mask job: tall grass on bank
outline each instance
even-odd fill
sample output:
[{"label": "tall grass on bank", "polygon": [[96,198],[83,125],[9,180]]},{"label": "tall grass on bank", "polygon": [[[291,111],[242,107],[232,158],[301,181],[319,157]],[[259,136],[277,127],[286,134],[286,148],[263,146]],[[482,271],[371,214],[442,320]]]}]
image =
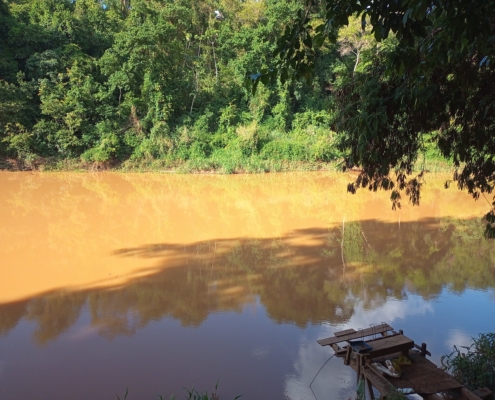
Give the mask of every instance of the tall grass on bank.
[{"label": "tall grass on bank", "polygon": [[[187,400],[221,400],[217,393],[218,389],[218,381],[215,386],[215,392],[213,392],[209,395],[207,391],[203,393],[204,392],[199,392],[193,387],[189,389],[184,388],[187,394],[185,398]],[[123,397],[116,395],[117,400],[127,400],[129,394],[129,390],[127,388]],[[157,399],[162,400],[166,400],[166,398],[161,395],[157,395]],[[172,400],[176,400],[175,395],[172,395],[167,399]],[[239,399],[241,396],[240,394],[233,399],[235,400]]]},{"label": "tall grass on bank", "polygon": [[488,333],[486,334],[479,334],[479,338],[473,338],[470,346],[462,346],[458,347],[454,346],[454,350],[451,354],[442,356],[441,361],[444,368],[450,373],[462,384],[472,391],[482,387],[486,387],[495,392],[495,333]]}]

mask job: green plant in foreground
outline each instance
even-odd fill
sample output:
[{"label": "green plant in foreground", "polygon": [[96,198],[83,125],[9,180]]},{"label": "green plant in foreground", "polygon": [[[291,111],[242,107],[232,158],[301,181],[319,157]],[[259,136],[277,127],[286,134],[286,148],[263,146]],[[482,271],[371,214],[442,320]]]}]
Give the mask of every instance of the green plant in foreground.
[{"label": "green plant in foreground", "polygon": [[[187,398],[185,399],[190,400],[219,400],[219,396],[215,393],[213,393],[209,396],[207,392],[203,393],[198,393],[194,388],[194,387],[190,390],[186,390],[188,394]],[[239,395],[234,398],[234,400],[238,399],[242,396],[240,395]],[[215,391],[217,390],[218,386],[218,381],[215,387]],[[161,396],[159,400],[162,400]]]},{"label": "green plant in foreground", "polygon": [[[128,388],[126,388],[126,391],[122,400],[125,400],[127,397],[129,393]],[[116,394],[117,399],[120,400],[121,400],[119,396],[117,395]]]},{"label": "green plant in foreground", "polygon": [[[208,392],[202,393],[199,392],[193,387],[189,390],[185,388],[187,395],[186,400],[218,400],[220,399],[216,392],[218,388],[218,381],[215,387],[215,392],[208,396]],[[122,399],[117,395],[116,396],[118,400],[122,400],[126,400],[129,393],[128,389],[126,387],[126,391]],[[158,400],[166,400],[166,398],[158,394]],[[176,397],[172,394],[168,400],[176,400]],[[239,399],[241,396],[240,394],[233,399],[235,400]]]},{"label": "green plant in foreground", "polygon": [[480,334],[478,338],[472,338],[473,343],[469,346],[460,346],[460,348],[465,349],[465,354],[454,345],[454,350],[451,354],[442,356],[441,360],[443,367],[457,379],[461,383],[469,389],[475,390],[481,387],[486,387],[493,391],[495,388],[495,333],[488,333],[486,334]]}]

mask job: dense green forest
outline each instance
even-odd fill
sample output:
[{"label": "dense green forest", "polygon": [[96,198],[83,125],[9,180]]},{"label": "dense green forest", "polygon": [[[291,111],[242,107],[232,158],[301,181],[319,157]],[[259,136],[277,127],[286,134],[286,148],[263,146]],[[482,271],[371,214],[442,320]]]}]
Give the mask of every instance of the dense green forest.
[{"label": "dense green forest", "polygon": [[0,154],[3,160],[16,160],[21,165],[31,167],[51,161],[70,160],[97,166],[109,165],[179,167],[200,170],[218,169],[226,172],[280,170],[291,164],[327,162],[341,157],[335,146],[336,135],[331,129],[334,98],[331,93],[342,75],[351,74],[359,62],[358,53],[367,46],[366,34],[349,28],[344,31],[346,39],[334,44],[328,43],[320,49],[313,82],[289,80],[260,86],[254,95],[247,76],[274,66],[273,50],[282,31],[304,5],[302,0],[245,0],[169,0],[0,0]]}]

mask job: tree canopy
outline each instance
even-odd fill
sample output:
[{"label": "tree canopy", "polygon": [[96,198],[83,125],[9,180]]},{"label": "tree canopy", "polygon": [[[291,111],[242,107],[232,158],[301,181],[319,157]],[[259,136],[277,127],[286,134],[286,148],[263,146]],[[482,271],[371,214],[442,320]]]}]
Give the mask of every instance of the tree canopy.
[{"label": "tree canopy", "polygon": [[[320,86],[303,85],[296,82],[274,85],[253,95],[244,83],[249,71],[269,67],[278,34],[303,4],[300,0],[267,1],[207,0],[0,0],[0,158],[19,160],[29,167],[45,160],[74,160],[92,165],[131,163],[138,166],[156,162],[164,168],[185,164],[194,170],[219,169],[225,172],[277,170],[286,162],[324,162],[335,158],[334,138],[328,130],[330,98]],[[338,58],[335,49],[328,49],[320,61],[330,66]],[[320,68],[319,81],[328,81],[328,69]]]},{"label": "tree canopy", "polygon": [[[15,159],[29,166],[48,159],[81,162],[90,165],[149,165],[196,170],[218,169],[224,172],[282,170],[293,163],[312,163],[316,166],[343,159],[346,168],[360,167],[360,177],[347,188],[352,192],[362,187],[390,189],[394,207],[399,205],[403,192],[417,204],[426,165],[416,174],[419,158],[429,151],[449,160],[456,170],[452,180],[478,198],[492,193],[495,184],[494,91],[495,1],[441,0],[242,0],[0,0],[0,161]],[[493,200],[489,200],[491,211],[486,215],[488,236],[495,236]]]},{"label": "tree canopy", "polygon": [[[495,182],[495,2],[488,0],[473,1],[467,0],[309,0],[279,39],[275,55],[279,57],[278,69],[273,69],[257,79],[267,81],[278,73],[283,82],[291,72],[297,77],[311,78],[319,52],[326,41],[337,42],[339,28],[347,25],[350,30],[358,17],[363,31],[368,31],[376,40],[374,48],[353,72],[341,75],[332,93],[336,100],[334,129],[341,132],[339,148],[344,154],[346,167],[360,167],[362,171],[356,181],[348,186],[348,190],[353,192],[360,187],[367,187],[373,190],[380,188],[392,190],[391,198],[395,205],[400,205],[401,192],[405,191],[414,204],[418,202],[424,169],[414,176],[413,166],[424,147],[433,144],[444,157],[450,160],[455,168],[453,179],[460,189],[466,189],[477,199],[493,192]],[[485,217],[487,223],[486,236],[495,237],[495,202],[489,201],[491,210]],[[346,47],[349,51],[353,48],[348,41]]]}]

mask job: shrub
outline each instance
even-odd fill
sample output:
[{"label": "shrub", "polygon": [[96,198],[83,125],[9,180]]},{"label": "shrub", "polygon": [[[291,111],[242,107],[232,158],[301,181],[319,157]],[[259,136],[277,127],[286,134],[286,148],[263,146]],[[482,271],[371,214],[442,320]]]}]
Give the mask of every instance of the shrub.
[{"label": "shrub", "polygon": [[16,156],[22,160],[29,158],[32,154],[33,134],[27,131],[24,126],[18,123],[12,124],[7,124],[5,129],[7,136],[3,138],[3,142],[7,143],[8,149],[14,152]]},{"label": "shrub", "polygon": [[258,141],[259,139],[258,134],[257,123],[258,122],[254,121],[248,125],[244,125],[240,126],[236,129],[238,144],[242,152],[246,157],[257,152]]},{"label": "shrub", "polygon": [[331,114],[326,111],[306,111],[304,112],[295,114],[294,119],[292,123],[292,129],[295,131],[304,131],[307,127],[311,126],[316,127],[324,127],[329,128],[331,121]]},{"label": "shrub", "polygon": [[282,139],[278,139],[267,143],[263,148],[260,154],[263,159],[284,160],[288,160],[292,161],[296,160],[301,161],[307,160],[308,157],[307,150],[305,143],[295,141],[290,138],[284,138]]},{"label": "shrub", "polygon": [[441,360],[442,364],[447,371],[453,375],[455,379],[471,390],[475,390],[482,387],[487,387],[494,392],[495,389],[495,333],[490,333],[486,334],[480,334],[477,339],[473,338],[470,347],[460,346],[467,351],[464,353],[454,345],[454,351],[448,355],[442,356]]},{"label": "shrub", "polygon": [[[96,145],[88,150],[87,150],[81,155],[81,159],[88,162],[105,162],[110,160],[117,152],[120,146],[119,140],[117,136],[114,132],[106,130],[102,127],[101,137]],[[101,129],[99,128],[102,123],[97,125],[97,129]]]}]

